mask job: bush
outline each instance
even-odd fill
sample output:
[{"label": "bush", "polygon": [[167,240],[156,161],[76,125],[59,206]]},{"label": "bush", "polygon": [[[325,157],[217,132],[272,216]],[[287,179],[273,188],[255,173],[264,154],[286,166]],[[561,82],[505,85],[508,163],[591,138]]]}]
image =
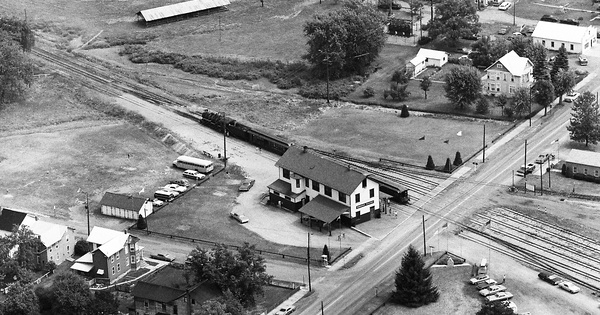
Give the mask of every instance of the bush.
[{"label": "bush", "polygon": [[139,215],[137,223],[137,229],[142,230],[146,229],[147,227],[147,222],[145,218],[140,214]]},{"label": "bush", "polygon": [[505,107],[504,110],[505,113],[507,117],[512,118],[514,114],[514,113],[513,109],[509,107]]},{"label": "bush", "polygon": [[407,105],[403,105],[401,111],[400,117],[405,118],[409,117],[410,114],[409,113],[408,106]]},{"label": "bush", "polygon": [[477,103],[476,108],[476,112],[480,114],[487,114],[489,110],[489,103],[486,97],[480,97]]},{"label": "bush", "polygon": [[365,98],[369,98],[374,96],[375,94],[375,92],[373,88],[372,87],[368,87],[364,89],[363,94]]},{"label": "bush", "polygon": [[427,163],[425,168],[428,170],[433,170],[435,169],[435,165],[431,155],[429,155],[428,158]]},{"label": "bush", "polygon": [[567,172],[567,168],[566,164],[563,164],[561,170],[561,172],[563,176],[567,176],[568,178]]},{"label": "bush", "polygon": [[418,41],[418,45],[425,45],[432,41],[432,38],[425,36],[421,37],[420,37]]},{"label": "bush", "polygon": [[456,65],[460,64],[460,61],[458,57],[449,57],[448,62],[449,63],[454,64],[458,64]]},{"label": "bush", "polygon": [[77,241],[74,247],[74,254],[78,256],[81,256],[89,252],[91,248],[90,249],[90,244],[85,240],[82,239]]}]

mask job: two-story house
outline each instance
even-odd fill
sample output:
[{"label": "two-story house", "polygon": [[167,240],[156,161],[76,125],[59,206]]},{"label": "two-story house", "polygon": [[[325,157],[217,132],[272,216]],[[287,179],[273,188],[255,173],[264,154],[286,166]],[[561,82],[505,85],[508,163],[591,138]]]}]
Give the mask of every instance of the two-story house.
[{"label": "two-story house", "polygon": [[[0,236],[12,233],[13,229],[25,227],[38,237],[41,243],[36,254],[36,263],[43,265],[49,262],[53,262],[58,266],[73,255],[74,251],[75,240],[74,233],[75,229],[70,227],[40,220],[36,215],[16,210],[0,207]],[[16,248],[11,251],[12,253],[18,249]]]},{"label": "two-story house", "polygon": [[495,95],[504,94],[510,97],[518,88],[523,87],[530,88],[534,81],[533,74],[533,64],[528,58],[520,57],[515,51],[511,51],[492,64],[485,70],[485,74],[482,78],[483,92],[484,94]]},{"label": "two-story house", "polygon": [[346,225],[353,225],[370,220],[372,216],[379,216],[379,184],[370,178],[368,174],[350,166],[341,165],[329,159],[309,151],[306,147],[302,148],[291,146],[281,158],[275,164],[279,169],[279,178],[268,186],[270,203],[294,211],[298,211],[331,227],[331,222],[339,220]]},{"label": "two-story house", "polygon": [[71,268],[85,274],[105,281],[111,283],[123,276],[131,270],[136,270],[140,267],[143,257],[143,248],[138,243],[139,239],[125,231],[121,232],[95,226],[86,240],[92,245],[91,252],[79,258]]},{"label": "two-story house", "polygon": [[134,303],[130,310],[129,314],[142,315],[191,315],[200,309],[202,304],[209,300],[216,299],[222,296],[220,289],[215,285],[207,282],[195,283],[191,283],[186,280],[184,274],[186,270],[178,268],[169,265],[155,273],[137,282],[131,293],[134,298]]}]

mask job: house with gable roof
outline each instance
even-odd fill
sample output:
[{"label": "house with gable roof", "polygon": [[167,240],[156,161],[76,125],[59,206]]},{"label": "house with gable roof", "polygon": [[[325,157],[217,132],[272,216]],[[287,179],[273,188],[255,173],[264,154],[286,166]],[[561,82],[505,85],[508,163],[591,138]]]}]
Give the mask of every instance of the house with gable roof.
[{"label": "house with gable roof", "polygon": [[91,244],[91,251],[78,259],[76,261],[71,268],[85,275],[99,279],[103,279],[109,283],[113,282],[131,270],[136,270],[140,268],[143,258],[143,248],[138,244],[139,238],[129,234],[126,230],[122,232],[95,226],[86,240]]},{"label": "house with gable roof", "polygon": [[600,183],[600,153],[591,151],[572,149],[565,160],[564,169],[564,174],[568,177],[572,177],[576,179],[582,179],[595,182]]},{"label": "house with gable roof", "polygon": [[310,222],[315,221],[331,228],[331,223],[336,220],[340,220],[345,225],[353,225],[370,220],[372,216],[380,216],[379,183],[373,180],[369,174],[350,166],[345,166],[310,151],[305,147],[301,149],[291,145],[286,152],[275,164],[279,169],[279,178],[268,186],[270,203],[294,211],[300,212],[302,217]]},{"label": "house with gable roof", "polygon": [[504,94],[510,97],[519,87],[524,87],[528,88],[534,83],[533,72],[533,63],[527,58],[519,56],[515,51],[511,51],[492,64],[485,70],[485,74],[482,78],[483,93],[493,95]]},{"label": "house with gable roof", "polygon": [[130,310],[130,314],[142,315],[169,314],[179,314],[191,315],[201,308],[201,306],[204,302],[221,297],[223,292],[214,284],[205,281],[198,283],[189,283],[184,276],[185,270],[168,265],[160,270],[137,282],[131,293],[134,298],[134,303]]},{"label": "house with gable roof", "polygon": [[153,207],[152,202],[150,202],[148,198],[137,197],[130,194],[126,195],[109,192],[106,192],[100,202],[101,208],[101,213],[110,216],[120,217],[121,218],[137,220],[140,215],[145,218],[153,212]]},{"label": "house with gable roof", "polygon": [[532,34],[533,42],[542,44],[547,49],[557,51],[561,46],[565,46],[567,53],[584,53],[591,48],[597,43],[597,28],[591,25],[586,27],[567,24],[539,21],[536,26],[535,30]]},{"label": "house with gable roof", "polygon": [[410,77],[414,77],[423,71],[428,67],[441,67],[448,62],[449,55],[447,52],[443,51],[434,50],[421,48],[418,52],[417,55],[406,64],[406,71]]},{"label": "house with gable roof", "polygon": [[[49,262],[54,262],[57,266],[72,256],[74,252],[75,238],[74,233],[75,229],[70,227],[40,220],[38,216],[26,212],[0,207],[0,236],[10,235],[15,227],[17,228],[26,227],[35,235],[39,238],[41,245],[36,254],[36,263],[43,265]],[[10,253],[15,252],[18,248],[13,248]]]}]

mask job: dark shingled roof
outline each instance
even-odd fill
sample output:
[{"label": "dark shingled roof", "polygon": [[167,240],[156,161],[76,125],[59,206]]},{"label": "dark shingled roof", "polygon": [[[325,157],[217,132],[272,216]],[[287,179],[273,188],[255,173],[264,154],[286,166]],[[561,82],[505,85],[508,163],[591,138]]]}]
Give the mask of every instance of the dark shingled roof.
[{"label": "dark shingled roof", "polygon": [[5,231],[12,232],[15,225],[20,226],[27,214],[26,213],[8,209],[0,207],[0,229]]},{"label": "dark shingled roof", "polygon": [[313,199],[308,203],[298,210],[301,212],[308,215],[326,223],[330,223],[337,218],[346,211],[350,208],[339,203],[320,195]]},{"label": "dark shingled roof", "polygon": [[302,176],[311,179],[328,186],[347,195],[352,194],[356,188],[367,176],[359,171],[343,166],[316,154],[291,145],[284,155],[277,161],[275,165],[289,170]]},{"label": "dark shingled roof", "polygon": [[140,281],[134,286],[132,291],[132,295],[136,297],[159,302],[161,303],[165,303],[173,301],[177,299],[185,294],[185,290],[173,288],[156,284]]},{"label": "dark shingled roof", "polygon": [[139,211],[147,200],[147,198],[143,198],[127,195],[118,194],[109,192],[106,192],[102,199],[100,203],[102,205],[124,209],[128,210]]}]

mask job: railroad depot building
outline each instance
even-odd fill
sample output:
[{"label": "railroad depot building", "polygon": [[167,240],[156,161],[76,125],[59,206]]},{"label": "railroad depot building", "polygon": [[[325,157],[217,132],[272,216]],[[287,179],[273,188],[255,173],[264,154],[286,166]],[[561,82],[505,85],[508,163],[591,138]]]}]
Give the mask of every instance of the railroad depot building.
[{"label": "railroad depot building", "polygon": [[379,183],[370,178],[369,175],[350,167],[341,165],[331,160],[308,151],[306,147],[301,149],[292,145],[286,152],[275,164],[279,169],[279,178],[268,186],[270,203],[294,211],[300,212],[303,223],[307,221],[310,226],[313,221],[331,228],[331,223],[339,219],[342,224],[349,226],[367,221],[373,217],[380,217]]},{"label": "railroad depot building", "polygon": [[578,179],[592,180],[600,183],[600,153],[597,152],[572,149],[565,160],[564,168],[565,168],[563,173],[568,177],[572,177]]},{"label": "railroad depot building", "polygon": [[535,30],[532,34],[533,42],[542,44],[547,49],[557,51],[561,46],[565,46],[567,53],[584,53],[591,48],[597,43],[597,31],[596,27],[591,25],[586,27],[567,24],[558,23],[543,21],[539,21],[536,26]]}]

